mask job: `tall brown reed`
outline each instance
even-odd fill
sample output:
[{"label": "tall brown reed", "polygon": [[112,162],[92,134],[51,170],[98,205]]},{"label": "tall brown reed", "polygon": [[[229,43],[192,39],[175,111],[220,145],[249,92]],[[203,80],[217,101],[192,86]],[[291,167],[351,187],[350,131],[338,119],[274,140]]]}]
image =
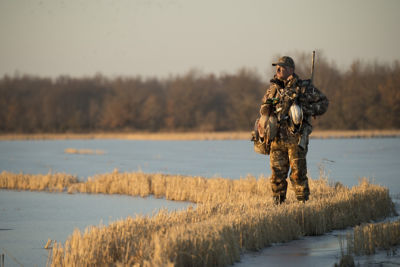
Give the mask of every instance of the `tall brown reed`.
[{"label": "tall brown reed", "polygon": [[74,184],[70,186],[70,192],[115,193],[145,196],[151,194],[169,199],[190,201],[198,203],[197,207],[178,212],[169,213],[162,211],[151,217],[143,217],[131,218],[113,223],[109,226],[90,227],[83,234],[76,230],[63,246],[59,245],[53,249],[53,265],[103,265],[117,262],[123,265],[160,266],[172,263],[176,266],[224,266],[238,261],[243,250],[257,250],[276,242],[283,242],[299,238],[304,235],[318,235],[334,229],[340,229],[393,214],[393,204],[386,188],[370,184],[366,181],[361,181],[359,185],[350,189],[343,186],[329,186],[326,180],[310,180],[312,194],[310,200],[305,204],[296,202],[294,193],[290,193],[286,204],[279,206],[273,206],[268,179],[249,177],[240,180],[164,175],[160,174],[126,173],[115,173],[96,176],[86,183]]},{"label": "tall brown reed", "polygon": [[347,242],[348,250],[353,253],[357,255],[370,255],[375,253],[377,249],[382,249],[389,250],[394,247],[400,244],[400,220],[390,222],[372,223],[360,225],[355,227],[353,233],[347,235]]},{"label": "tall brown reed", "polygon": [[77,154],[92,155],[94,154],[101,155],[105,153],[103,150],[101,150],[95,149],[97,150],[89,149],[80,149],[70,148],[66,148],[64,151],[65,154]]},{"label": "tall brown reed", "polygon": [[68,174],[58,173],[53,174],[51,173],[42,175],[42,174],[35,175],[19,173],[19,174],[4,171],[0,173],[0,189],[24,190],[39,191],[48,191],[52,192],[55,191],[60,192],[67,189],[71,185],[78,182],[78,179],[74,176]]},{"label": "tall brown reed", "polygon": [[[53,140],[76,139],[114,139],[137,140],[248,140],[250,137],[248,131],[235,131],[233,132],[163,132],[150,132],[136,133],[138,132],[126,133],[122,132],[118,133],[87,133],[85,134],[71,133],[49,134],[51,133],[35,134],[0,134],[0,140]],[[379,130],[314,130],[310,138],[363,138],[386,137],[400,137],[400,130],[396,129],[383,129]]]},{"label": "tall brown reed", "polygon": [[[117,172],[90,177],[87,182],[79,182],[76,178],[63,174],[49,174],[50,179],[45,176],[2,173],[0,179],[1,188],[7,188],[11,183],[2,181],[17,180],[26,181],[16,183],[11,189],[33,190],[29,188],[54,188],[45,181],[62,177],[68,182],[57,187],[66,189],[70,193],[80,192],[87,193],[122,194],[138,196],[152,195],[172,200],[197,202],[196,208],[190,207],[184,211],[169,212],[162,210],[152,216],[130,218],[112,223],[108,226],[91,226],[83,232],[76,230],[64,244],[56,243],[52,251],[52,266],[120,265],[157,266],[224,266],[240,260],[240,253],[246,250],[257,250],[277,242],[285,242],[306,235],[318,235],[334,229],[341,229],[384,217],[395,213],[388,189],[368,183],[365,179],[357,186],[350,188],[338,185],[330,187],[326,179],[310,180],[311,196],[309,201],[305,204],[297,202],[293,192],[289,192],[287,202],[283,205],[277,206],[273,205],[269,180],[263,177],[257,179],[251,176],[237,180],[157,174],[131,173],[121,173]],[[45,186],[28,187],[24,184],[36,184],[39,179]]]}]

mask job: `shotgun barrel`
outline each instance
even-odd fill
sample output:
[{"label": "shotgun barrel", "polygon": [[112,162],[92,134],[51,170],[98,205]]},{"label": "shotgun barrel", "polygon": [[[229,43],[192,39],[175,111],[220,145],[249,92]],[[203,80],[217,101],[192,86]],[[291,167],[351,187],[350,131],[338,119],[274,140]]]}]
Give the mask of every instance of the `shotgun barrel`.
[{"label": "shotgun barrel", "polygon": [[313,51],[312,54],[312,60],[311,73],[311,77],[310,81],[311,79],[311,84],[313,83],[314,71],[314,67],[315,55],[315,51]]}]

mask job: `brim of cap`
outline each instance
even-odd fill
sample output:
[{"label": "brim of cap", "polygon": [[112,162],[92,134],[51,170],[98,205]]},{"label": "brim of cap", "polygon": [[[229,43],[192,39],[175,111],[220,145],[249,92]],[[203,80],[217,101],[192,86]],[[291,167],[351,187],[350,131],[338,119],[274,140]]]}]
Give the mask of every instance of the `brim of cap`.
[{"label": "brim of cap", "polygon": [[283,66],[289,66],[289,65],[282,63],[273,63],[272,66],[278,66],[276,65]]}]

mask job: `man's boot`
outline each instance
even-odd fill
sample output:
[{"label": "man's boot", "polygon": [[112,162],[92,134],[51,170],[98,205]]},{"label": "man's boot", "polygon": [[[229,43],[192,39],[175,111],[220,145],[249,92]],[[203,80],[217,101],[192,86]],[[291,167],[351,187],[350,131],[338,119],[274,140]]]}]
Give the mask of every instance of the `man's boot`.
[{"label": "man's boot", "polygon": [[283,203],[285,201],[286,197],[285,195],[280,195],[272,197],[274,198],[274,203],[275,205],[279,205]]},{"label": "man's boot", "polygon": [[295,194],[298,201],[304,203],[309,200],[310,191],[309,189],[308,182],[307,180],[304,184],[300,185],[296,185],[295,188]]},{"label": "man's boot", "polygon": [[306,203],[304,202],[308,201],[309,198],[307,194],[305,195],[297,195],[296,197],[299,202]]}]

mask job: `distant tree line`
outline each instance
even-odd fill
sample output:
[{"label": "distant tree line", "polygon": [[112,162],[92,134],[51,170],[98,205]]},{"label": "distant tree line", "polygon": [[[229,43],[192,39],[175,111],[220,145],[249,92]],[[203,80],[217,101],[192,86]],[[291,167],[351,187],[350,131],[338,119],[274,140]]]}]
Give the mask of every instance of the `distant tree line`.
[{"label": "distant tree line", "polygon": [[[155,78],[127,77],[108,78],[101,75],[84,78],[76,78],[63,76],[53,79],[24,75],[4,76],[0,80],[0,133],[73,132],[162,131],[225,131],[250,130],[258,114],[260,102],[269,82],[262,79],[256,71],[243,68],[234,74],[203,74],[197,71],[191,71],[184,75],[160,79]],[[400,61],[394,61],[392,65],[356,61],[345,71],[339,69],[334,63],[330,63],[322,57],[318,59],[315,69],[315,85],[330,99],[330,105],[326,114],[316,119],[314,123],[316,129],[400,129]],[[296,59],[296,71],[303,79],[310,76],[309,57],[301,53]]]}]

